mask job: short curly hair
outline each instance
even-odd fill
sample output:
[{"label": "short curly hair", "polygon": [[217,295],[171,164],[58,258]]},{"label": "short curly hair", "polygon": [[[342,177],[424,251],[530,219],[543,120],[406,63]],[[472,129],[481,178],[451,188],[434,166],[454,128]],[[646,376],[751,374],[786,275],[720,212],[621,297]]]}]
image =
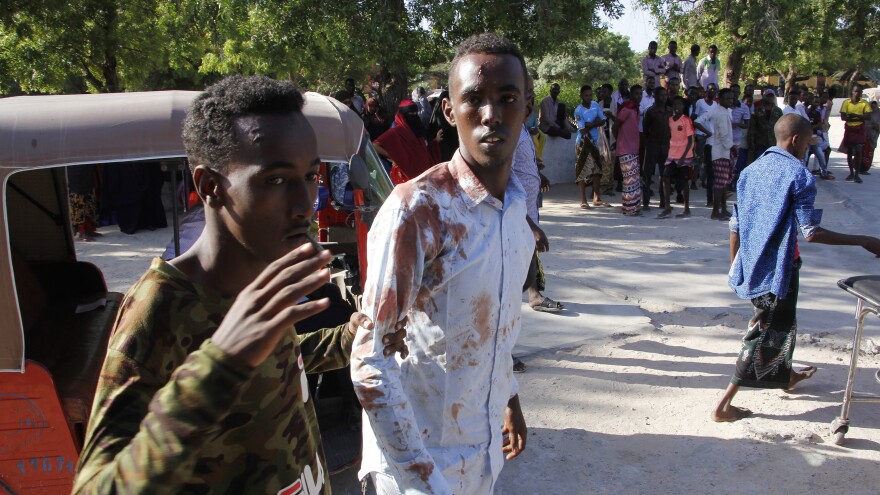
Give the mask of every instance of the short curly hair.
[{"label": "short curly hair", "polygon": [[289,82],[276,80],[262,76],[231,76],[209,87],[193,101],[184,121],[182,136],[191,166],[204,165],[214,170],[225,171],[237,146],[237,138],[235,130],[235,119],[245,115],[279,115],[301,113],[304,102],[303,95]]},{"label": "short curly hair", "polygon": [[524,80],[528,73],[523,55],[516,44],[504,36],[494,33],[487,32],[471,36],[463,41],[457,48],[449,70],[450,78],[448,83],[451,88],[451,81],[460,60],[466,56],[474,54],[507,54],[516,57],[519,61],[522,67]]}]

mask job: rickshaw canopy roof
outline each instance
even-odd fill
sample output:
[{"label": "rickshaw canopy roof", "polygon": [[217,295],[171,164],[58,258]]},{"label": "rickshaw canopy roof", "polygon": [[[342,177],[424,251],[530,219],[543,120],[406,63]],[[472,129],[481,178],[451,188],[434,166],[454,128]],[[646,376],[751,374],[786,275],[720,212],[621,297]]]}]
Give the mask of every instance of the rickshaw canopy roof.
[{"label": "rickshaw canopy roof", "polygon": [[[157,92],[15,97],[0,100],[0,168],[27,168],[185,157],[181,133],[183,119],[198,91],[163,91]],[[307,92],[304,112],[318,137],[318,154],[323,161],[348,161],[351,155],[356,153],[363,135],[363,123],[357,114],[338,101],[316,93]]]}]

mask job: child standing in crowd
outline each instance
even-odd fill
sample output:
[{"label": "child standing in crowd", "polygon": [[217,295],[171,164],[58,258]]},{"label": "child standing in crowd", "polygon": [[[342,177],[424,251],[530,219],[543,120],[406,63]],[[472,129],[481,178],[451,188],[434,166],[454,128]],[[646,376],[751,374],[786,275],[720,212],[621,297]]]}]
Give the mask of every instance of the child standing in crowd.
[{"label": "child standing in crowd", "polygon": [[672,104],[673,114],[668,120],[670,132],[670,138],[668,156],[662,172],[662,186],[661,195],[666,207],[657,217],[658,219],[667,218],[673,213],[670,201],[671,180],[675,176],[677,183],[684,183],[682,189],[684,204],[684,211],[676,216],[681,219],[691,216],[689,205],[689,190],[687,182],[691,174],[693,157],[695,131],[691,119],[683,114],[684,108],[684,100],[680,97],[675,97]]}]

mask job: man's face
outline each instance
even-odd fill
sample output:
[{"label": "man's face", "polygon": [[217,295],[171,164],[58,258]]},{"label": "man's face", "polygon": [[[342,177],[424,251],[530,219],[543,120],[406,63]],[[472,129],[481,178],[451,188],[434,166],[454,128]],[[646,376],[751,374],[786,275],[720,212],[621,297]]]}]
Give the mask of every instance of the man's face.
[{"label": "man's face", "polygon": [[709,52],[708,52],[710,59],[714,62],[716,58],[717,54],[717,50],[713,48],[710,48]]},{"label": "man's face", "polygon": [[642,88],[638,88],[632,91],[631,90],[630,98],[634,103],[638,104],[641,102],[642,98]]},{"label": "man's face", "polygon": [[646,80],[646,87],[649,91],[653,91],[655,87],[655,81],[653,77],[648,77]]},{"label": "man's face", "polygon": [[744,89],[743,96],[746,97],[753,98],[754,92],[754,86],[750,85],[747,85]]},{"label": "man's face", "polygon": [[582,91],[581,92],[580,94],[582,101],[586,107],[592,101],[593,93],[592,89],[586,89]]},{"label": "man's face", "polygon": [[519,131],[526,114],[525,93],[525,76],[521,63],[514,55],[474,53],[461,58],[450,78],[450,98],[443,101],[443,111],[448,121],[457,128],[462,156],[471,167],[498,168],[509,167],[518,142]]},{"label": "man's face", "polygon": [[224,174],[215,172],[221,193],[220,215],[222,224],[229,237],[239,244],[248,255],[257,262],[270,263],[308,241],[307,235],[317,194],[317,176],[320,163],[317,152],[317,142],[313,129],[301,113],[290,115],[249,115],[238,118],[235,123],[238,146]]},{"label": "man's face", "polygon": [[668,45],[668,49],[670,54],[675,55],[677,51],[677,43],[675,42],[670,42]]},{"label": "man's face", "polygon": [[690,102],[692,103],[696,102],[699,98],[699,91],[696,89],[692,89],[687,92],[687,96]]},{"label": "man's face", "polygon": [[355,86],[354,80],[352,79],[347,79],[345,83],[345,88],[350,94],[354,94]]},{"label": "man's face", "polygon": [[706,94],[707,100],[713,100],[716,98],[717,94],[717,87],[713,84],[710,83],[707,88],[707,90]]},{"label": "man's face", "polygon": [[674,116],[678,117],[678,116],[682,115],[684,109],[684,105],[682,100],[677,98],[673,101],[672,107]]},{"label": "man's face", "polygon": [[870,104],[871,111],[874,112],[878,111],[878,102],[876,101],[872,101]]},{"label": "man's face", "polygon": [[804,101],[805,105],[809,106],[813,105],[815,99],[813,94],[809,93],[808,92],[805,96]]},{"label": "man's face", "polygon": [[654,57],[656,54],[657,48],[657,44],[655,43],[650,43],[648,48],[648,52],[649,56]]},{"label": "man's face", "polygon": [[856,86],[852,90],[851,96],[853,101],[857,101],[857,100],[861,99],[862,94],[862,90],[861,88]]},{"label": "man's face", "polygon": [[771,94],[764,94],[763,99],[767,104],[771,106],[775,106],[776,104],[775,95]]},{"label": "man's face", "polygon": [[793,107],[797,104],[799,98],[799,94],[793,92],[788,94],[788,104]]},{"label": "man's face", "polygon": [[668,80],[667,84],[670,95],[679,95],[681,81],[676,78]]},{"label": "man's face", "polygon": [[655,105],[657,105],[664,108],[667,100],[667,91],[662,88],[657,88],[654,92],[655,101]]},{"label": "man's face", "polygon": [[737,86],[733,86],[730,88],[733,95],[734,100],[738,100],[740,96],[740,88]]},{"label": "man's face", "polygon": [[603,100],[608,97],[607,96],[607,91],[605,87],[599,87],[597,91],[597,100]]},{"label": "man's face", "polygon": [[550,94],[554,99],[557,98],[560,92],[560,86],[556,84],[552,84],[550,90]]},{"label": "man's face", "polygon": [[729,91],[725,92],[723,97],[720,98],[719,103],[725,108],[731,108],[734,100],[733,93]]},{"label": "man's face", "polygon": [[627,91],[629,86],[628,81],[627,79],[621,79],[618,84],[618,90],[621,94],[625,94]]}]

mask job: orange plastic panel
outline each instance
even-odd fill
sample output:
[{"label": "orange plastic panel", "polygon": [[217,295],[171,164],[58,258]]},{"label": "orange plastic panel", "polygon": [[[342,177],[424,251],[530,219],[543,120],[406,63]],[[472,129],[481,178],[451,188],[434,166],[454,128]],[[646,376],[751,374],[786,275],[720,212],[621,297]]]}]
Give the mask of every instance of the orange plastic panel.
[{"label": "orange plastic panel", "polygon": [[0,494],[4,489],[17,495],[26,494],[69,494],[72,489],[74,473],[78,459],[78,453],[51,376],[43,366],[33,361],[26,361],[25,373],[0,373],[0,488]]}]

